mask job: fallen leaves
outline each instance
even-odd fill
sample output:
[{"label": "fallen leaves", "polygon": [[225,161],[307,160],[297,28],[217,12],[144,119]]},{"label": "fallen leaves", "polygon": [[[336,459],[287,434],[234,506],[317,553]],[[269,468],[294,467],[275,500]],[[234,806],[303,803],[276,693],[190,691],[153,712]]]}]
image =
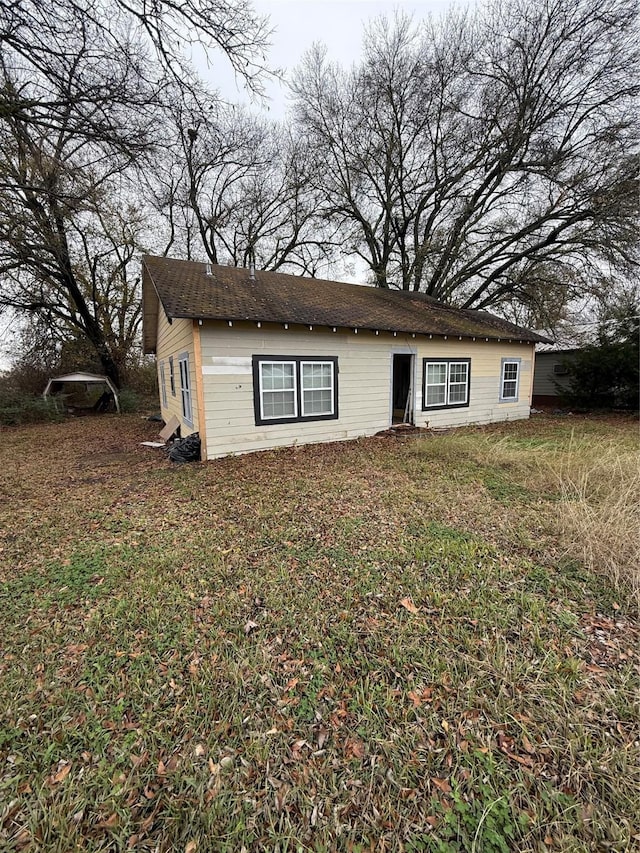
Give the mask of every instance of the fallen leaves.
[{"label": "fallen leaves", "polygon": [[[549,552],[510,549],[502,530],[519,509],[517,504],[490,518],[467,478],[440,477],[437,443],[457,438],[431,440],[429,477],[424,477],[423,449],[417,445],[391,454],[368,442],[263,455],[225,460],[168,475],[154,460],[133,475],[127,466],[114,467],[98,489],[72,483],[78,461],[69,450],[63,466],[43,452],[38,463],[52,478],[37,508],[20,493],[26,478],[15,478],[17,522],[1,530],[9,619],[0,667],[7,758],[7,778],[15,777],[16,805],[0,811],[0,838],[35,847],[43,843],[26,829],[39,797],[47,798],[44,829],[87,848],[112,843],[138,850],[167,849],[195,853],[204,847],[195,821],[185,830],[196,809],[212,803],[230,848],[241,850],[247,823],[236,819],[245,808],[257,827],[277,826],[276,834],[332,849],[368,834],[372,848],[399,849],[408,826],[420,826],[437,838],[458,802],[484,810],[483,791],[521,790],[532,807],[526,844],[539,848],[552,828],[557,849],[575,842],[591,850],[596,819],[632,823],[626,780],[614,778],[623,747],[627,767],[638,753],[631,707],[625,708],[640,646],[635,620],[577,574],[564,586]],[[83,601],[49,607],[47,577],[49,555],[69,569],[84,537],[100,554],[99,575],[91,568],[82,595],[100,593],[99,606]],[[583,821],[560,811],[586,777],[592,755],[599,754],[611,784],[607,802]],[[140,540],[135,556],[109,554],[116,535],[126,546]],[[91,499],[96,522],[84,532],[76,520]],[[33,746],[35,771],[18,760],[25,743]],[[88,457],[94,440],[89,428],[75,438]],[[11,588],[30,600],[12,612]],[[27,539],[38,544],[19,569]],[[115,565],[127,573],[112,587]],[[52,744],[54,758],[43,759],[45,742]],[[440,511],[455,496],[455,512]],[[576,731],[586,749],[573,749]],[[544,823],[536,809],[545,796]],[[66,477],[61,498],[54,485]],[[179,808],[186,821],[171,821]],[[166,512],[180,501],[181,513]],[[447,453],[446,470],[457,456]]]},{"label": "fallen leaves", "polygon": [[431,703],[433,699],[433,688],[429,687],[425,687],[419,692],[416,690],[408,691],[407,696],[412,702],[414,707],[418,708]]},{"label": "fallen leaves", "polygon": [[67,762],[61,761],[56,772],[50,775],[48,779],[48,784],[51,786],[59,785],[67,778],[72,768],[72,764]]},{"label": "fallen leaves", "polygon": [[115,812],[108,817],[100,821],[96,824],[97,828],[102,829],[112,829],[116,827],[119,822],[119,815]]},{"label": "fallen leaves", "polygon": [[432,777],[430,781],[437,789],[443,793],[448,794],[452,793],[452,788],[448,780],[443,778],[436,777]]},{"label": "fallen leaves", "polygon": [[405,609],[410,613],[415,615],[420,612],[418,607],[414,603],[411,597],[408,596],[401,599],[399,603]]},{"label": "fallen leaves", "polygon": [[318,750],[322,750],[329,739],[330,733],[327,729],[321,726],[317,733],[317,744]]},{"label": "fallen leaves", "polygon": [[[515,739],[506,735],[502,732],[498,732],[497,739],[498,747],[502,753],[515,762],[530,769],[535,765],[530,755],[522,756],[516,752]],[[528,744],[533,751],[533,748],[527,738]]]},{"label": "fallen leaves", "polygon": [[366,754],[366,748],[363,741],[354,737],[346,739],[344,743],[344,753],[346,758],[362,760]]}]

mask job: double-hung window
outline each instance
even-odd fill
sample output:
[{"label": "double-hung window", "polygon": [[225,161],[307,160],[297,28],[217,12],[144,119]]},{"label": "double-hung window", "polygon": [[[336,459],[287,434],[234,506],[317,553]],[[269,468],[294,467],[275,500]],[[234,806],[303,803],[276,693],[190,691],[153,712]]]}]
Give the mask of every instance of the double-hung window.
[{"label": "double-hung window", "polygon": [[162,406],[166,409],[168,404],[167,401],[166,381],[165,370],[165,364],[162,360],[159,365],[159,377],[161,392]]},{"label": "double-hung window", "polygon": [[288,361],[262,361],[260,365],[260,412],[262,420],[269,420],[296,417],[297,407],[296,363]]},{"label": "double-hung window", "polygon": [[179,366],[180,384],[182,411],[183,419],[189,426],[193,426],[192,398],[191,393],[189,369],[189,358],[188,353],[184,353],[179,356],[178,362]]},{"label": "double-hung window", "polygon": [[521,359],[511,359],[503,358],[502,361],[500,393],[500,402],[518,402],[520,371]]},{"label": "double-hung window", "polygon": [[470,380],[470,359],[434,359],[428,358],[423,360],[423,399],[422,410],[460,407],[469,406]]},{"label": "double-hung window", "polygon": [[280,423],[338,418],[337,394],[337,357],[275,356],[253,356],[254,408],[256,424]]},{"label": "double-hung window", "polygon": [[175,374],[174,369],[174,360],[173,356],[169,356],[169,361],[170,386],[172,396],[176,396]]},{"label": "double-hung window", "polygon": [[302,361],[300,365],[301,399],[301,413],[303,417],[316,416],[324,416],[331,417],[334,412],[335,397],[334,392],[334,363],[321,361],[316,362]]}]

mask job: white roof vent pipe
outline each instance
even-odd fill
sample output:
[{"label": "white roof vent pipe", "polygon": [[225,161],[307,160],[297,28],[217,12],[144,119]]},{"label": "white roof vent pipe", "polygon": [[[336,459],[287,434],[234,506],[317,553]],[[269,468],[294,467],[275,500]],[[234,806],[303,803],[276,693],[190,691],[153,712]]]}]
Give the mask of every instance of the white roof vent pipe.
[{"label": "white roof vent pipe", "polygon": [[205,262],[205,274],[208,276],[212,276],[212,268],[211,263],[207,262],[206,264]]},{"label": "white roof vent pipe", "polygon": [[254,281],[255,279],[255,264],[252,260],[250,263],[249,270],[249,276],[250,280]]}]

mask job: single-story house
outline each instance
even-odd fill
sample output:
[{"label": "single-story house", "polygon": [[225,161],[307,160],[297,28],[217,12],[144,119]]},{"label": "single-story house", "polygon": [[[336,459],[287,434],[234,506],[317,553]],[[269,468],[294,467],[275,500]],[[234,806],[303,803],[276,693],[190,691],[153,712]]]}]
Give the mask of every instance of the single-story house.
[{"label": "single-story house", "polygon": [[399,421],[434,428],[528,418],[530,412],[535,343],[546,338],[487,313],[449,307],[425,295],[256,270],[149,256],[143,259],[143,335],[145,352],[156,354],[162,416],[166,423],[175,415],[181,423],[182,435],[199,431],[204,459],[298,444],[351,439],[374,434]]}]

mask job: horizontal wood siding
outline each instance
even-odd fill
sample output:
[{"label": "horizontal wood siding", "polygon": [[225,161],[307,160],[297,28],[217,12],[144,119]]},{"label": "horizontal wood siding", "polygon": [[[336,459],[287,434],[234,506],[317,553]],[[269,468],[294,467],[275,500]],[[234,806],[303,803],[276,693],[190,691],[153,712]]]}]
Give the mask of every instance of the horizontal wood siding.
[{"label": "horizontal wood siding", "polygon": [[[433,339],[420,341],[415,424],[419,426],[440,427],[458,426],[528,418],[530,412],[534,349],[532,344],[521,344],[508,342]],[[470,403],[468,407],[422,411],[422,358],[441,358],[470,358]],[[519,393],[517,402],[500,402],[502,358],[520,359]]]},{"label": "horizontal wood siding", "polygon": [[[164,362],[164,370],[167,404],[166,408],[162,404],[162,389],[160,388],[160,398],[161,414],[166,424],[174,414],[181,423],[181,432],[183,436],[199,430],[199,419],[197,385],[198,378],[195,367],[193,332],[193,321],[189,319],[174,319],[170,325],[163,310],[159,310],[158,333],[156,353],[158,372],[158,382],[161,383],[160,363]],[[186,423],[183,417],[180,387],[180,374],[178,359],[186,351],[189,355],[189,363],[193,425]],[[171,394],[169,357],[173,357],[175,386],[175,396]]]},{"label": "horizontal wood siding", "polygon": [[534,377],[534,396],[547,396],[558,397],[561,393],[556,386],[556,381],[564,390],[570,387],[570,376],[556,376],[553,371],[555,365],[560,365],[564,362],[571,359],[573,355],[560,352],[556,353],[550,352],[543,352],[536,354],[536,359]]},{"label": "horizontal wood siding", "polygon": [[[385,333],[336,331],[320,328],[293,327],[287,330],[269,325],[258,330],[255,324],[206,322],[201,329],[202,374],[208,458],[291,445],[348,439],[373,434],[390,426],[392,358],[394,351],[415,353],[416,373],[416,423],[421,426],[450,426],[529,417],[533,345],[521,344],[421,339]],[[302,423],[255,425],[251,356],[263,354],[281,356],[334,356],[338,357],[339,419]],[[471,395],[469,408],[422,412],[422,357],[471,358]],[[521,359],[520,393],[518,403],[499,403],[501,360],[506,356]]]}]

